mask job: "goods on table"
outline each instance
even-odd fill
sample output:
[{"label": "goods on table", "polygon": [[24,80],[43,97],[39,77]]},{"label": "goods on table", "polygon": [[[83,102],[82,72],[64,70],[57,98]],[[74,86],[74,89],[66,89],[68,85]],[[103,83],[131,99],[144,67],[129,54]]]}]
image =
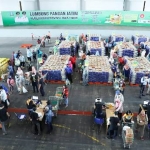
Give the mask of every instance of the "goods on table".
[{"label": "goods on table", "polygon": [[60,45],[59,44],[59,49],[60,55],[70,55],[71,53],[71,49],[70,48],[71,44],[76,45],[74,43],[76,42],[72,41],[62,41]]},{"label": "goods on table", "polygon": [[89,82],[112,82],[113,74],[110,68],[111,68],[110,63],[109,65],[108,57],[106,56],[90,56],[86,58],[88,59],[87,60],[89,65],[88,70],[89,68],[89,73],[88,78]]},{"label": "goods on table", "polygon": [[89,41],[100,41],[101,40],[101,36],[97,34],[90,34],[89,37]]},{"label": "goods on table", "polygon": [[7,72],[8,64],[9,59],[7,58],[0,58],[0,77],[3,73],[4,74]]},{"label": "goods on table", "polygon": [[52,81],[51,80],[59,81],[63,80],[64,82],[65,78],[65,68],[67,63],[68,63],[70,56],[68,55],[50,55],[44,64],[45,65],[42,65],[39,69],[40,72],[41,70],[43,74],[46,74],[47,72],[46,80]]},{"label": "goods on table", "polygon": [[87,44],[87,50],[89,50],[91,54],[91,55],[95,55],[98,50],[100,56],[104,56],[105,54],[105,50],[104,43],[101,41],[88,41]]},{"label": "goods on table", "polygon": [[130,68],[130,82],[133,84],[140,84],[141,80],[141,79],[144,75],[146,73],[150,71],[149,68],[150,70],[150,62],[144,57],[137,57],[133,58],[125,57],[127,64]]},{"label": "goods on table", "polygon": [[123,43],[119,43],[114,47],[114,51],[118,53],[119,57],[127,56],[130,57],[136,57],[137,55],[137,50],[133,44],[129,42],[121,42]]},{"label": "goods on table", "polygon": [[66,39],[68,41],[75,41],[79,42],[79,37],[80,36],[71,34],[67,36]]},{"label": "goods on table", "polygon": [[140,44],[141,42],[145,42],[149,41],[149,37],[141,35],[133,35],[132,38],[133,43],[136,44]]},{"label": "goods on table", "polygon": [[133,131],[133,129],[129,128],[127,128],[125,132],[125,139],[126,143],[132,143],[133,141],[134,136]]},{"label": "goods on table", "polygon": [[122,35],[111,35],[111,41],[118,42],[125,42],[125,37]]}]

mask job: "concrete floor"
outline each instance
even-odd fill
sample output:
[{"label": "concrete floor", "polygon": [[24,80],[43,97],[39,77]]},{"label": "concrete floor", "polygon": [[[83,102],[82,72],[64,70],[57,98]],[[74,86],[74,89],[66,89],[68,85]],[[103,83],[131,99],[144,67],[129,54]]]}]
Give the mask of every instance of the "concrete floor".
[{"label": "concrete floor", "polygon": [[[91,116],[67,115],[59,115],[54,121],[54,132],[50,135],[45,135],[45,127],[41,136],[32,135],[31,130],[31,124],[28,122],[24,123],[24,122],[17,124],[17,120],[13,113],[11,113],[11,126],[8,130],[8,135],[4,136],[0,136],[0,150],[36,150],[45,150],[49,149],[56,150],[101,150],[119,150],[123,149],[122,139],[119,137],[113,141],[106,139],[105,128],[105,124],[102,128],[101,132],[97,134],[97,130],[93,131],[92,126],[93,120]],[[102,97],[104,102],[113,102],[114,94],[113,88],[110,86],[104,86],[92,85],[85,87],[79,84],[78,77],[76,73],[73,78],[74,82],[69,88],[70,93],[69,98],[69,106],[66,110],[91,111],[95,98]],[[31,43],[36,44],[36,41],[32,41],[31,38],[0,38],[0,57],[11,57],[12,51],[16,51],[20,49],[23,54],[26,54],[25,49],[21,49],[20,45],[24,43]],[[140,99],[138,98],[139,94],[139,87],[131,87],[127,85],[125,92],[125,98],[124,107],[125,111],[129,109],[137,113],[139,104],[143,102],[143,100],[149,99],[149,96],[145,96]],[[29,96],[33,95],[31,86],[28,86],[29,93],[22,95],[18,95],[16,90],[10,97],[11,103],[10,107],[15,108],[26,108],[25,104],[26,100]],[[149,150],[150,143],[147,132],[145,132],[145,140],[141,142],[135,133],[135,140],[132,149],[137,150]],[[63,85],[53,84],[47,84],[45,87],[46,94],[44,98],[43,98],[38,95],[40,99],[47,99],[49,95],[53,96],[57,87]],[[44,52],[48,53],[49,47],[53,46],[54,42],[51,44],[46,46],[46,48],[41,48]],[[63,106],[61,109],[65,109]]]}]

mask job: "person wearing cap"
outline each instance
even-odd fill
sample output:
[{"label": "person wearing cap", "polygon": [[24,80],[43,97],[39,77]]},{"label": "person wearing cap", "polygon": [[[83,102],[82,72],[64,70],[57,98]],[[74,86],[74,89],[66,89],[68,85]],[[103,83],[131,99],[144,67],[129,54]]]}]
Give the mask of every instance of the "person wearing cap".
[{"label": "person wearing cap", "polygon": [[118,90],[117,89],[114,99],[115,107],[115,111],[118,112],[118,116],[120,120],[122,119],[123,105],[124,101],[124,97],[120,91]]},{"label": "person wearing cap", "polygon": [[15,83],[14,79],[10,76],[9,77],[7,80],[7,84],[9,88],[10,93],[13,93],[13,91]]},{"label": "person wearing cap", "polygon": [[148,79],[148,75],[146,73],[141,79],[140,90],[140,94],[139,98],[142,98],[140,97],[145,96],[144,94],[145,86],[147,85]]},{"label": "person wearing cap", "polygon": [[105,116],[105,114],[103,112],[104,109],[106,108],[104,103],[103,103],[101,98],[97,98],[95,99],[94,110],[94,117],[99,118],[104,118]]},{"label": "person wearing cap", "polygon": [[114,139],[115,139],[115,138],[117,135],[119,125],[120,127],[118,115],[116,111],[114,114],[114,116],[110,117],[109,122],[110,125],[109,126],[107,134],[109,136],[106,138],[112,139],[110,138]]},{"label": "person wearing cap", "polygon": [[15,22],[17,22],[15,23],[21,22],[20,12],[16,12]]},{"label": "person wearing cap", "polygon": [[7,122],[8,128],[10,126],[9,121],[10,121],[9,117],[10,119],[10,115],[7,110],[4,106],[4,105],[0,103],[0,122],[2,127],[3,135],[6,135],[7,133],[6,128],[5,130],[5,125]]},{"label": "person wearing cap", "polygon": [[46,106],[45,109],[45,123],[47,126],[47,134],[51,134],[51,133],[53,129],[52,122],[52,118],[54,115],[51,109],[50,110],[48,106]]},{"label": "person wearing cap", "polygon": [[29,20],[27,16],[26,17],[26,12],[24,10],[22,13],[21,22],[29,22]]}]

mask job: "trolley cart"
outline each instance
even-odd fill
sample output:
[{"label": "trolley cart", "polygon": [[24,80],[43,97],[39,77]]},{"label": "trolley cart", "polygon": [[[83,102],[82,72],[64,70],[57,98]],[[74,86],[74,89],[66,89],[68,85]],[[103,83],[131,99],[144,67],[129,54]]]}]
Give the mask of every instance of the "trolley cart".
[{"label": "trolley cart", "polygon": [[59,103],[60,102],[59,104],[62,104],[63,100],[63,93],[62,95],[63,91],[63,87],[57,87],[56,90],[55,96],[59,97],[60,99]]},{"label": "trolley cart", "polygon": [[[129,150],[132,144],[133,144],[134,138],[134,134],[133,130],[134,124],[135,123],[130,123],[126,122],[124,123],[123,121],[122,126],[122,134],[123,144],[124,148],[129,148]],[[128,135],[128,138],[127,135],[127,130],[128,130],[132,131],[132,133]]]},{"label": "trolley cart", "polygon": [[54,116],[57,117],[57,112],[58,114],[60,100],[61,98],[57,96],[49,96],[49,100],[51,101],[52,109],[53,113],[54,111]]}]

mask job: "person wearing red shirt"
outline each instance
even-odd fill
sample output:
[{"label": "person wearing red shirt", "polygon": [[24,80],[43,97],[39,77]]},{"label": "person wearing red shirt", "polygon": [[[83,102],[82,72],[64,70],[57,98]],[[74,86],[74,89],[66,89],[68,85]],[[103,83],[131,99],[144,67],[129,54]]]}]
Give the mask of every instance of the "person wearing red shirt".
[{"label": "person wearing red shirt", "polygon": [[68,99],[69,91],[66,85],[64,85],[63,88],[63,97],[65,101],[65,105],[67,105],[64,107],[68,107]]},{"label": "person wearing red shirt", "polygon": [[73,69],[77,68],[76,67],[76,57],[73,55],[72,55],[69,60],[69,62],[70,60],[73,66]]}]

